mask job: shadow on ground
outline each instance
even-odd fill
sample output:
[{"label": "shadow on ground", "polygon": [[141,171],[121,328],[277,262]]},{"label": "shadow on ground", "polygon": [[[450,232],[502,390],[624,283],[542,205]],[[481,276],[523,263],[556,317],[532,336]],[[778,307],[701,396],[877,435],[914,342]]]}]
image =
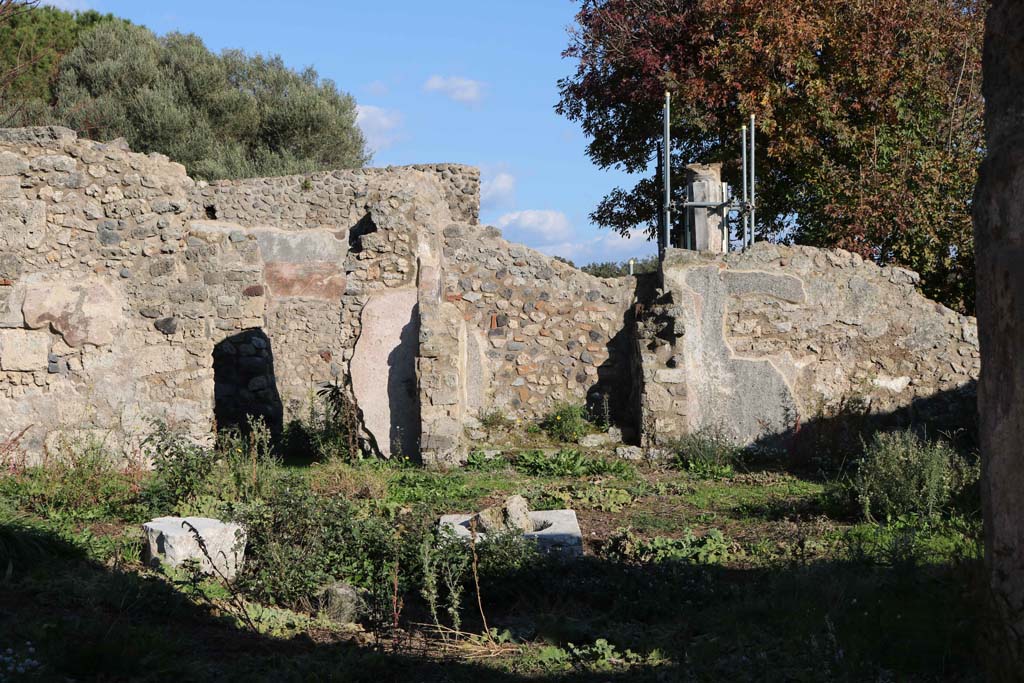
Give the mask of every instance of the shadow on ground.
[{"label": "shadow on ground", "polygon": [[[978,612],[972,589],[978,568],[871,564],[855,561],[781,565],[768,569],[738,569],[666,562],[655,565],[637,565],[587,558],[568,565],[546,563],[490,576],[481,591],[492,627],[507,628],[532,642],[585,645],[606,638],[618,653],[606,657],[591,648],[545,674],[543,666],[525,659],[498,669],[493,663],[442,658],[427,640],[395,650],[334,640],[330,633],[313,630],[287,639],[256,634],[191,602],[160,577],[108,568],[87,559],[80,549],[42,531],[0,525],[0,565],[9,566],[7,579],[0,584],[0,643],[32,642],[46,669],[41,680],[338,681],[512,681],[839,680],[929,680],[977,680]],[[622,670],[627,647],[643,661]],[[411,604],[405,613],[416,621],[416,607]],[[468,622],[463,628],[479,631],[480,623]],[[652,665],[659,657],[672,663]]]}]

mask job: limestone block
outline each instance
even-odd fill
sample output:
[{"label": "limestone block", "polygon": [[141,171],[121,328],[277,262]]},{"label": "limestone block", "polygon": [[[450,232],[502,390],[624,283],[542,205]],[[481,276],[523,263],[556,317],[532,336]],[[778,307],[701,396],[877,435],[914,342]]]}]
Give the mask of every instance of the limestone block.
[{"label": "limestone block", "polygon": [[[583,547],[582,534],[575,510],[560,510],[533,511],[528,514],[533,526],[533,531],[523,533],[524,538],[534,541],[541,551],[568,557],[578,557],[583,555]],[[451,514],[441,516],[439,527],[443,530],[448,530],[457,538],[468,542],[472,539],[471,520],[474,516],[466,514]],[[487,536],[478,531],[477,540],[485,540]]]},{"label": "limestone block", "polygon": [[[228,579],[233,578],[241,567],[244,559],[246,536],[244,531],[238,524],[223,522],[212,518],[194,517],[160,517],[142,525],[146,540],[144,559],[150,566],[161,562],[176,568],[188,560],[196,560],[205,574],[216,574],[218,569]],[[206,546],[207,554],[202,552],[196,533]]]},{"label": "limestone block", "polygon": [[506,531],[521,531],[526,533],[535,531],[534,525],[529,516],[529,507],[525,498],[520,495],[514,495],[505,499],[501,505],[493,506],[481,511],[477,516],[479,528],[485,533],[500,533]]},{"label": "limestone block", "polygon": [[37,329],[48,325],[61,335],[69,347],[79,347],[86,343],[98,346],[110,344],[123,321],[123,299],[121,294],[111,285],[98,278],[89,278],[75,281],[67,280],[34,283],[28,286],[22,309],[26,323],[30,328]]},{"label": "limestone block", "polygon": [[390,458],[393,445],[398,445],[405,455],[415,455],[420,424],[415,362],[417,353],[418,321],[415,312],[418,291],[410,288],[376,292],[368,301],[361,314],[361,329],[350,364],[350,376],[357,405],[362,412],[364,428],[372,435],[381,454]]},{"label": "limestone block", "polygon": [[0,333],[0,370],[9,371],[30,371],[47,369],[51,338],[47,332],[13,329],[2,329]]},{"label": "limestone block", "polygon": [[0,290],[0,328],[24,328],[24,317],[22,312],[22,308],[25,296],[25,288],[20,286],[16,286],[12,288],[2,288],[9,291]]},{"label": "limestone block", "polygon": [[16,199],[1,199],[0,204],[0,244],[5,244],[12,249],[26,248],[31,249],[36,249],[43,245],[46,239],[46,210],[44,201]]},{"label": "limestone block", "polygon": [[0,175],[5,176],[19,175],[29,170],[29,163],[18,155],[8,151],[0,151]]}]

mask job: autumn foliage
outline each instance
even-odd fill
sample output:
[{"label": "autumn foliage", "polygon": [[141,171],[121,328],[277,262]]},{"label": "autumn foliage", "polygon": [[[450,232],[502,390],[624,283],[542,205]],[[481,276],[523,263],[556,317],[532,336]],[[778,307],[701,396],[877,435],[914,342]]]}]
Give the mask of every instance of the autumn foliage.
[{"label": "autumn foliage", "polygon": [[647,174],[633,189],[616,189],[592,213],[597,223],[625,232],[644,225],[651,232],[658,205],[652,160],[659,135],[664,90],[673,93],[673,167],[679,176],[685,163],[724,161],[726,179],[739,187],[738,128],[752,112],[758,116],[759,192],[758,236],[853,250],[882,264],[898,264],[920,272],[923,292],[961,311],[973,311],[974,263],[970,205],[977,167],[983,153],[980,61],[985,4],[979,0],[582,0],[566,55],[578,61],[576,72],[560,82],[559,112],[580,123],[591,140],[587,152],[598,165]]}]

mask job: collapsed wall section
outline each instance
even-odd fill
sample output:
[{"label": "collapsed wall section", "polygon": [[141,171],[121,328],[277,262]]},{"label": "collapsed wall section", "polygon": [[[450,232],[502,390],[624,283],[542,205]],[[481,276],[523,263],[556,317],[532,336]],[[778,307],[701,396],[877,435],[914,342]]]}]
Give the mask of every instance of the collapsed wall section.
[{"label": "collapsed wall section", "polygon": [[875,415],[930,420],[950,430],[971,422],[974,414],[974,385],[979,369],[976,322],[923,297],[916,289],[917,274],[897,267],[880,267],[849,252],[759,243],[746,252],[719,256],[670,249],[662,266],[663,294],[649,305],[639,323],[635,349],[640,387],[638,413],[646,444],[663,444],[684,434],[710,428],[744,444],[800,431],[801,427],[852,408]]}]

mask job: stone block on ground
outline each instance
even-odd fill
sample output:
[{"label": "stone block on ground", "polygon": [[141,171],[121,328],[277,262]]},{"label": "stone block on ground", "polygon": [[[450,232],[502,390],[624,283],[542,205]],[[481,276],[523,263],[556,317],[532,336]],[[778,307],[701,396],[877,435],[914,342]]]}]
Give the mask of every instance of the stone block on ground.
[{"label": "stone block on ground", "polygon": [[478,513],[477,518],[479,530],[485,533],[499,533],[507,531],[521,531],[525,533],[534,531],[534,525],[529,516],[529,505],[522,495],[514,495],[507,498],[499,505],[490,507]]},{"label": "stone block on ground", "polygon": [[581,437],[578,442],[581,447],[588,448],[599,448],[609,446],[621,440],[621,433],[617,436],[609,432],[601,432],[603,433],[588,434]]},{"label": "stone block on ground", "polygon": [[[147,540],[143,559],[151,566],[159,562],[176,568],[188,560],[196,560],[204,573],[217,574],[215,568],[227,578],[232,580],[243,563],[246,538],[245,532],[240,525],[204,517],[160,517],[142,525]],[[207,548],[204,554],[196,537],[196,532]]]},{"label": "stone block on ground", "polygon": [[333,621],[343,624],[354,623],[361,617],[367,607],[362,594],[348,583],[339,581],[330,584],[323,588],[319,596],[319,606],[321,611]]},{"label": "stone block on ground", "polygon": [[[582,534],[576,514],[574,510],[548,510],[528,512],[533,527],[532,531],[524,533],[522,537],[536,542],[539,550],[569,557],[578,557],[583,555],[583,545]],[[474,515],[466,514],[451,514],[441,516],[439,525],[441,529],[450,529],[456,537],[469,542],[472,536],[470,525]],[[477,532],[477,540],[486,540],[486,534]]]}]

